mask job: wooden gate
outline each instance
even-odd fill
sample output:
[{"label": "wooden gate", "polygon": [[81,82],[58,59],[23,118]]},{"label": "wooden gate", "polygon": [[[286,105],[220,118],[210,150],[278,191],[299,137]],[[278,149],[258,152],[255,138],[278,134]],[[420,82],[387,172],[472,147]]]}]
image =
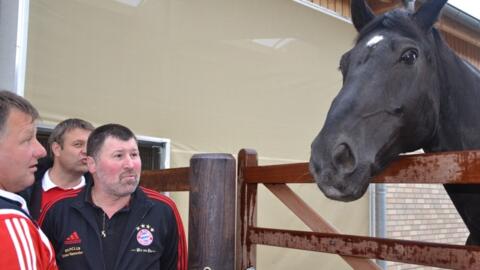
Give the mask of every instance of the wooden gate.
[{"label": "wooden gate", "polygon": [[[257,153],[253,150],[244,149],[238,154],[237,233],[236,256],[236,270],[242,270],[256,266],[256,245],[266,245],[337,254],[341,256],[353,269],[381,269],[371,259],[377,259],[450,269],[480,269],[480,247],[443,244],[359,236],[340,234],[286,185],[288,183],[314,183],[313,178],[308,171],[308,163],[262,166],[258,165]],[[402,157],[391,165],[380,175],[374,179],[373,183],[394,183],[463,184],[480,183],[480,151],[456,152],[415,155]],[[311,232],[302,231],[282,230],[271,228],[261,228],[256,226],[256,216],[257,190],[258,184],[263,184],[312,230]]]},{"label": "wooden gate", "polygon": [[[257,153],[253,150],[241,150],[238,159],[237,185],[235,189],[235,159],[229,154],[211,154],[193,155],[189,167],[143,172],[140,185],[160,191],[189,191],[189,269],[212,270],[244,270],[250,267],[256,267],[256,245],[266,245],[338,254],[354,269],[380,269],[370,258],[451,269],[480,269],[480,247],[452,245],[349,235],[340,234],[285,184],[290,183],[313,184],[313,179],[308,170],[308,163],[264,166],[258,166]],[[395,162],[373,181],[375,183],[396,183],[463,184],[480,182],[480,151],[459,152],[417,155],[404,157]],[[263,184],[303,221],[312,231],[281,230],[273,228],[261,228],[256,225],[257,184]]]}]

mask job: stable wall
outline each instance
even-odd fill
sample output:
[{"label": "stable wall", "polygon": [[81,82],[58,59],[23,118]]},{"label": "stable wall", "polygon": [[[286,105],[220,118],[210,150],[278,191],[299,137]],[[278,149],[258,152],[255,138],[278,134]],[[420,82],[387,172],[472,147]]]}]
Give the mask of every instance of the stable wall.
[{"label": "stable wall", "polygon": [[[25,96],[39,109],[44,123],[55,124],[68,117],[81,117],[98,125],[110,122],[121,123],[131,128],[138,134],[172,139],[171,167],[187,166],[192,154],[207,152],[237,153],[240,148],[249,147],[258,151],[261,164],[300,162],[308,161],[311,142],[321,128],[331,101],[340,88],[342,79],[337,69],[340,55],[353,45],[355,31],[349,23],[288,0],[200,1],[170,0],[146,0],[138,7],[130,7],[112,0],[30,0],[30,22]],[[368,197],[353,203],[340,203],[327,200],[314,185],[292,187],[342,232],[367,235],[369,230]],[[258,269],[350,269],[336,256],[274,248],[260,247],[258,253]],[[260,189],[259,225],[293,229],[307,229],[304,225],[264,189]],[[173,194],[187,225],[187,195]]]}]

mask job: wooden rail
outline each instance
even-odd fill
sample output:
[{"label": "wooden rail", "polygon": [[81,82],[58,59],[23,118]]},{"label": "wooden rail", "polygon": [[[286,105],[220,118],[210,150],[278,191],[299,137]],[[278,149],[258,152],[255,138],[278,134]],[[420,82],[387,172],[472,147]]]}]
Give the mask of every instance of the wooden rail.
[{"label": "wooden rail", "polygon": [[[424,243],[413,241],[385,239],[348,235],[321,233],[271,229],[265,228],[252,227],[249,231],[248,239],[253,244],[259,244],[297,249],[330,253],[346,256],[353,256],[365,258],[378,259],[445,268],[450,269],[463,269],[467,270],[476,269],[480,269],[480,248],[476,247],[467,247],[456,245],[452,245],[432,243]],[[368,269],[360,267],[358,269]]]},{"label": "wooden rail", "polygon": [[[314,232],[338,233],[336,229],[311,208],[296,194],[285,184],[266,184],[265,186],[279,199],[293,212]],[[381,268],[377,266],[374,262],[356,257],[352,257],[359,255],[349,254],[341,254],[343,259],[354,269],[365,269],[380,270]],[[251,243],[262,244],[267,244],[265,243],[255,242],[251,234],[255,227],[253,227],[249,230],[249,234],[248,238]],[[289,239],[285,238],[281,240],[289,241]]]},{"label": "wooden rail", "polygon": [[[315,183],[309,172],[307,163],[266,166],[258,166],[257,153],[253,150],[242,150],[239,154],[238,163],[237,192],[235,197],[235,172],[234,159],[231,155],[219,154],[196,155],[192,157],[190,167],[143,172],[140,185],[160,191],[189,191],[189,269],[232,269],[243,270],[256,265],[256,245],[260,244],[339,254],[354,269],[380,269],[370,259],[374,258],[429,266],[456,269],[480,269],[480,248],[411,241],[382,239],[378,238],[338,234],[333,227],[312,209],[285,184],[290,183]],[[371,182],[377,183],[418,183],[465,184],[480,183],[480,151],[455,152],[406,156],[397,160]],[[259,228],[256,224],[258,184],[263,184],[303,221],[313,232],[307,232],[279,230],[270,228]],[[235,212],[237,213],[237,228],[235,231]],[[235,199],[237,204],[235,211]]]},{"label": "wooden rail", "polygon": [[[395,161],[379,175],[372,180],[372,183],[409,183],[466,184],[480,183],[480,151],[463,151],[459,152],[452,152],[434,153],[404,156]],[[294,164],[259,166],[249,166],[242,168],[242,172],[245,183],[257,183],[269,184],[292,183],[314,183],[313,178],[308,169],[308,163],[296,163]]]},{"label": "wooden rail", "polygon": [[[358,257],[370,259],[378,259],[451,269],[480,269],[480,248],[476,247],[400,240],[384,239],[369,237],[335,234],[335,229],[316,213],[304,202],[288,188],[287,183],[314,183],[313,178],[308,171],[308,163],[301,163],[281,165],[258,166],[257,154],[254,150],[242,149],[238,157],[238,197],[237,206],[239,210],[237,218],[238,237],[236,270],[243,270],[256,265],[256,253],[255,246],[259,244],[339,254],[354,269],[379,269],[369,260],[362,260]],[[379,175],[372,180],[373,183],[409,183],[464,184],[480,183],[480,151],[463,151],[403,156],[395,161]],[[280,230],[269,228],[260,228],[256,226],[257,198],[257,184],[264,184],[271,191],[309,227],[314,232],[307,232]]]},{"label": "wooden rail", "polygon": [[188,166],[183,168],[177,168],[157,170],[151,170],[143,171],[141,175],[141,179],[140,184],[144,187],[155,190],[161,192],[167,192],[188,191],[190,190],[189,175],[189,170]]}]

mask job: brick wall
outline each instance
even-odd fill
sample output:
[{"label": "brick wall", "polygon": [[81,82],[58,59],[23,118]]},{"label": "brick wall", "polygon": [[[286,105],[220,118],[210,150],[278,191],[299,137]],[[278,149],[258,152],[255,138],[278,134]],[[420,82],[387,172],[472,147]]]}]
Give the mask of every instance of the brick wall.
[{"label": "brick wall", "polygon": [[[442,185],[413,184],[386,184],[386,229],[387,237],[400,239],[455,244],[464,244],[468,234],[467,230],[461,219],[450,200]],[[387,262],[387,270],[426,269],[438,269],[436,268],[410,265],[393,262]]]}]

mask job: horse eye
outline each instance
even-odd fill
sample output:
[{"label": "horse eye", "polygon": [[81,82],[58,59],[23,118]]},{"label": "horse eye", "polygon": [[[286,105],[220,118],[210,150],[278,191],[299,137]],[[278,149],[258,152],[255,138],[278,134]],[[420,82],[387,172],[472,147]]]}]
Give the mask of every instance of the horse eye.
[{"label": "horse eye", "polygon": [[412,49],[409,49],[403,53],[400,59],[400,61],[406,63],[404,64],[412,65],[415,63],[418,57],[418,53],[416,50]]}]

